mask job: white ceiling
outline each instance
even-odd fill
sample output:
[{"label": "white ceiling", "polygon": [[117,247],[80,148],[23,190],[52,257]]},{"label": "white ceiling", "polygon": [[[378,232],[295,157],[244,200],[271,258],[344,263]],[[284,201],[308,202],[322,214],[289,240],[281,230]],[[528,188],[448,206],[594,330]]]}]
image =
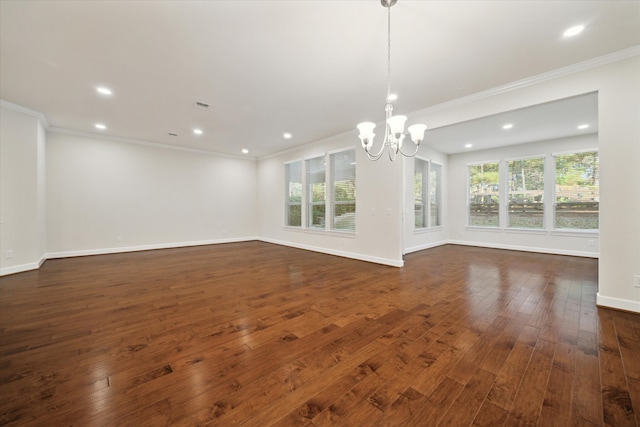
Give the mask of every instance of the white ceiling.
[{"label": "white ceiling", "polygon": [[[429,130],[425,135],[425,144],[442,152],[452,154],[473,150],[480,150],[494,148],[503,146],[555,139],[587,134],[598,133],[598,93],[590,93],[532,106],[503,113]],[[513,126],[507,129],[502,128],[508,124]],[[582,129],[583,124],[589,126]],[[468,143],[473,147],[465,147]]]},{"label": "white ceiling", "polygon": [[[0,98],[43,113],[53,127],[83,132],[97,132],[94,123],[107,124],[106,135],[182,146],[238,156],[241,148],[249,148],[251,157],[260,157],[343,132],[352,131],[357,144],[356,123],[383,120],[386,89],[386,11],[377,0],[191,1],[36,1],[0,0]],[[391,10],[392,32],[392,91],[399,94],[395,113],[408,113],[640,44],[640,1],[423,1],[400,0]],[[585,32],[573,39],[564,39],[561,32],[574,24],[586,24]],[[99,96],[94,89],[102,84],[114,90],[111,97]],[[195,109],[196,100],[211,104],[208,110]],[[445,152],[456,152],[451,144],[436,147]],[[205,134],[196,137],[191,131],[198,126]],[[292,140],[282,139],[283,132],[292,132]]]}]

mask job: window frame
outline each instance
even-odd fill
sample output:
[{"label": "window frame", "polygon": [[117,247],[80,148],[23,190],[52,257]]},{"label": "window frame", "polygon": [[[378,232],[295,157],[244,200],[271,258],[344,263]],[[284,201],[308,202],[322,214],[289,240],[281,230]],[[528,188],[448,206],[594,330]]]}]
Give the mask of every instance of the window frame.
[{"label": "window frame", "polygon": [[[545,231],[547,226],[546,216],[547,204],[547,160],[548,156],[545,154],[537,154],[528,156],[508,158],[504,160],[505,170],[504,182],[506,186],[504,190],[505,192],[505,200],[504,204],[506,209],[505,226],[504,228],[508,230],[537,231]],[[529,160],[531,159],[537,159],[541,160],[542,168],[542,219],[542,223],[541,227],[527,227],[511,226],[511,200],[510,179],[510,167],[508,163],[525,160]]]},{"label": "window frame", "polygon": [[[329,230],[333,232],[344,233],[355,233],[356,229],[357,190],[357,152],[355,148],[350,148],[331,151],[326,154],[329,165],[329,170],[327,174],[327,188],[328,196],[325,198],[329,200],[330,212],[328,216],[330,225]],[[336,200],[335,182],[336,170],[333,159],[338,155],[353,152],[353,174],[354,196],[353,200]],[[354,204],[353,213],[353,229],[347,228],[336,228],[335,223],[336,218],[335,213],[336,207],[340,205],[350,205]]]},{"label": "window frame", "polygon": [[[298,229],[303,227],[304,186],[303,179],[303,166],[304,162],[300,159],[288,162],[285,162],[285,213],[285,227],[290,227]],[[290,166],[299,163],[300,173],[300,202],[291,202],[291,186],[292,182],[291,179]],[[292,206],[300,206],[300,225],[291,225],[289,220]]]},{"label": "window frame", "polygon": [[[593,147],[594,148],[589,148],[574,150],[569,150],[551,153],[551,157],[553,166],[553,181],[552,204],[552,223],[550,227],[553,234],[573,234],[577,233],[598,234],[600,229],[600,222],[599,218],[600,206],[600,187],[599,183],[600,167],[600,161],[599,148]],[[597,208],[598,228],[565,228],[557,227],[557,186],[558,188],[557,179],[557,157],[562,156],[567,156],[584,153],[593,153],[597,153],[598,163]]]},{"label": "window frame", "polygon": [[[503,228],[501,218],[502,207],[504,204],[502,199],[503,189],[501,185],[501,168],[502,160],[487,160],[483,161],[470,163],[466,164],[467,172],[467,183],[466,190],[467,188],[466,201],[467,223],[467,227],[472,228],[476,228],[490,230],[499,230]],[[485,225],[471,224],[471,168],[473,166],[485,165],[488,164],[496,164],[498,169],[498,186],[497,195],[498,199],[497,214],[497,225]]]},{"label": "window frame", "polygon": [[[327,179],[326,154],[319,156],[306,158],[304,162],[305,166],[304,174],[306,178],[304,186],[304,193],[306,196],[306,208],[307,213],[306,218],[306,226],[305,228],[313,230],[327,230]],[[311,171],[310,163],[317,160],[321,160],[323,164],[322,172],[324,176],[324,180],[321,182],[311,182],[310,177],[312,172]],[[313,221],[314,209],[317,206],[322,206],[324,209],[324,220],[322,225],[314,225]],[[313,201],[313,192],[312,185],[314,184],[324,184],[323,193],[324,198],[320,201]]]}]

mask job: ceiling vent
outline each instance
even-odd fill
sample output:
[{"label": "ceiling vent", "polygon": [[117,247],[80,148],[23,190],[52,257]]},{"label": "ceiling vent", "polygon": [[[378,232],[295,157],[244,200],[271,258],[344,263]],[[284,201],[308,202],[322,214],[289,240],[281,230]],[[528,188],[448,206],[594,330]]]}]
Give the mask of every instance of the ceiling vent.
[{"label": "ceiling vent", "polygon": [[195,105],[196,108],[205,109],[209,108],[210,105],[209,104],[204,102],[197,101],[196,100]]}]

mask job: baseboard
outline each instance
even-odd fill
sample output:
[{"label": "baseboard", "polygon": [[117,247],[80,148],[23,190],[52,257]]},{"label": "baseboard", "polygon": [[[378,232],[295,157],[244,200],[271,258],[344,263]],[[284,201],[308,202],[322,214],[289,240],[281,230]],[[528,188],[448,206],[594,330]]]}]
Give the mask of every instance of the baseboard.
[{"label": "baseboard", "polygon": [[397,267],[404,267],[404,261],[371,256],[355,253],[335,250],[326,248],[300,244],[292,242],[266,238],[259,238],[258,240],[269,243],[301,249],[331,255],[379,264]]},{"label": "baseboard", "polygon": [[599,258],[599,253],[558,249],[550,248],[542,248],[522,246],[512,245],[506,245],[490,243],[483,243],[455,240],[448,240],[447,243],[467,246],[484,247],[488,248],[512,250],[519,251],[559,255],[563,255],[592,258]]},{"label": "baseboard", "polygon": [[244,242],[258,240],[255,236],[249,237],[209,240],[185,242],[169,243],[146,245],[132,246],[112,248],[93,249],[74,251],[52,252],[46,255],[46,259],[51,259],[86,256],[133,252],[151,250],[177,248],[183,247],[198,246],[218,244]]},{"label": "baseboard", "polygon": [[638,313],[640,313],[640,302],[623,299],[612,297],[603,296],[598,291],[597,295],[596,304],[599,306]]},{"label": "baseboard", "polygon": [[36,262],[32,262],[34,263],[30,263],[13,266],[1,268],[0,271],[0,276],[15,274],[38,269],[42,263]]},{"label": "baseboard", "polygon": [[448,244],[450,242],[446,240],[435,242],[416,246],[408,248],[405,249],[404,254],[407,254],[436,247]]}]

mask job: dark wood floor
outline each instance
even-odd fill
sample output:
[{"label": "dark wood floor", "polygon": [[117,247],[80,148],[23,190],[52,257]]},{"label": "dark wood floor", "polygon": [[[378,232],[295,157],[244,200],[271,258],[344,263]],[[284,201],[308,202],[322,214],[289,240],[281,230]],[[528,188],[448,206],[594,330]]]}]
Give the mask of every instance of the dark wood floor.
[{"label": "dark wood floor", "polygon": [[449,245],[408,255],[403,269],[382,266],[258,242],[243,243],[47,261],[41,270],[2,277],[0,288],[0,425],[140,426],[179,425],[323,426],[416,425],[422,426],[495,425],[637,425],[640,416],[640,316],[596,307],[597,261],[592,259],[475,248]]}]

